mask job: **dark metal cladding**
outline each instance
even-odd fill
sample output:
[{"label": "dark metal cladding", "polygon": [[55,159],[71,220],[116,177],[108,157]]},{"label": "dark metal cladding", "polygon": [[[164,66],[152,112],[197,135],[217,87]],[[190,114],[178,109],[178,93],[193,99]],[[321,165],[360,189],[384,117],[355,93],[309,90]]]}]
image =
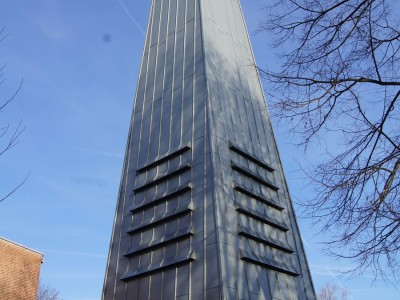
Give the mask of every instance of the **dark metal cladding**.
[{"label": "dark metal cladding", "polygon": [[242,14],[239,0],[153,0],[130,128],[102,296],[103,300],[208,299],[292,299],[311,300],[316,299],[310,274],[279,157],[269,117]]}]

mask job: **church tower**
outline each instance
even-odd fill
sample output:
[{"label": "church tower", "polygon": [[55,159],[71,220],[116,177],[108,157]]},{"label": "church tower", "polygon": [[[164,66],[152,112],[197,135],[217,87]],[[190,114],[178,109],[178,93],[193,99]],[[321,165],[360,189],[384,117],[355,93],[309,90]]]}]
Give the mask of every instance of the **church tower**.
[{"label": "church tower", "polygon": [[316,298],[303,247],[284,176],[239,0],[152,0],[150,16],[128,139],[112,235],[103,292],[103,300],[135,300],[157,299],[170,300],[266,299],[277,300],[298,299],[311,300]]}]

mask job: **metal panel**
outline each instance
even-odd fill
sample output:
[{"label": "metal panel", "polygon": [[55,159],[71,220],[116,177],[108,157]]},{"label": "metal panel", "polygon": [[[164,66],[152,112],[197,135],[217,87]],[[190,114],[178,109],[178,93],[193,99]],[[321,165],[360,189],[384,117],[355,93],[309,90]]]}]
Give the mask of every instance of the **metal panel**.
[{"label": "metal panel", "polygon": [[169,1],[161,1],[162,3],[162,7],[160,21],[160,22],[159,43],[163,43],[166,39],[167,32],[168,26],[169,6]]},{"label": "metal panel", "polygon": [[179,0],[178,3],[177,21],[177,25],[176,30],[178,32],[184,29],[185,24],[186,6],[186,0]]}]

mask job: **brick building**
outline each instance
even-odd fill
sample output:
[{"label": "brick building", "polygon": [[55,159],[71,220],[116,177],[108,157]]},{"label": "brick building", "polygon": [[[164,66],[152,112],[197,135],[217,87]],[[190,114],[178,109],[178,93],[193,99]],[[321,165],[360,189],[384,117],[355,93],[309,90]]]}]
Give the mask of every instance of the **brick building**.
[{"label": "brick building", "polygon": [[43,254],[40,253],[0,237],[0,300],[34,300],[36,299],[38,284],[41,263],[42,263]]}]

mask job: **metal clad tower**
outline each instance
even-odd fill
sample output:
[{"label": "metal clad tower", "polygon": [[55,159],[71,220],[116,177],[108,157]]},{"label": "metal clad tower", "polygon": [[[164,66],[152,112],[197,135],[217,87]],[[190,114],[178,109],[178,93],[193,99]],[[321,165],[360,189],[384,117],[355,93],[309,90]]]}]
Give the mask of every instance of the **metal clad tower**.
[{"label": "metal clad tower", "polygon": [[315,299],[315,294],[282,168],[242,13],[239,0],[153,0],[130,128],[103,291],[103,299],[205,299],[209,300],[220,299]]}]

